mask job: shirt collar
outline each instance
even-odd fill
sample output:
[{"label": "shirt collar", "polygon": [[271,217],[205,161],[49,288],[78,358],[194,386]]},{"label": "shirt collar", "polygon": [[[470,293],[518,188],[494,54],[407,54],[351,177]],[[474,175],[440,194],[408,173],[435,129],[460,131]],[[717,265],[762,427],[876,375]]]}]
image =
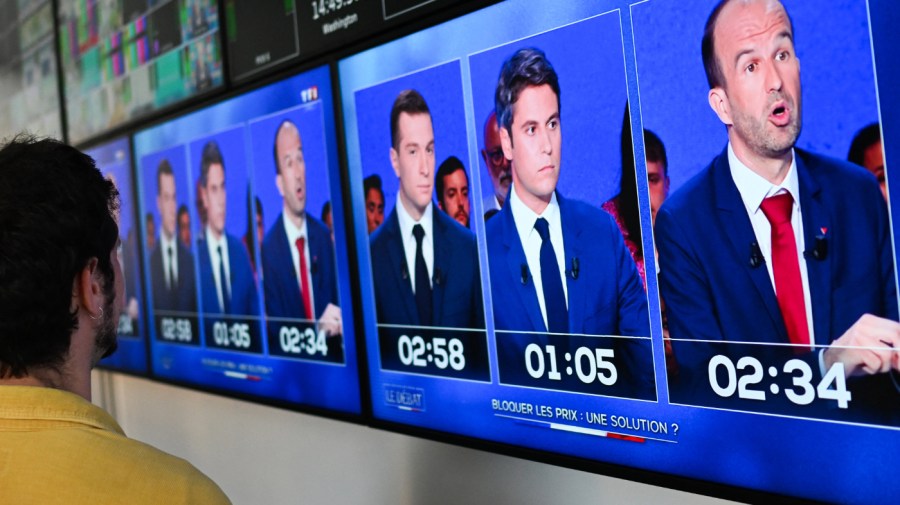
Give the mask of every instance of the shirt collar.
[{"label": "shirt collar", "polygon": [[216,239],[214,234],[211,229],[207,225],[205,232],[205,237],[212,250],[216,249],[220,246],[226,248],[225,234],[224,231],[220,237]]},{"label": "shirt collar", "polygon": [[29,421],[44,421],[58,423],[68,422],[86,425],[124,435],[122,428],[117,423],[106,411],[75,394],[67,391],[46,387],[22,386],[0,386],[0,418],[12,420]]},{"label": "shirt collar", "polygon": [[307,220],[305,214],[299,229],[286,214],[282,214],[282,219],[289,244],[294,244],[299,237],[307,238]]},{"label": "shirt collar", "polygon": [[406,210],[402,203],[398,192],[395,208],[397,212],[401,233],[403,237],[413,237],[413,226],[417,224],[421,224],[427,238],[432,236],[433,220],[433,202],[429,202],[424,211],[421,218],[418,222],[413,219]]},{"label": "shirt collar", "polygon": [[554,190],[548,205],[540,215],[536,213],[524,204],[519,198],[513,185],[511,188],[508,204],[510,205],[517,231],[520,237],[524,238],[528,236],[534,228],[535,223],[538,218],[542,217],[546,219],[551,227],[560,222],[558,201]]},{"label": "shirt collar", "polygon": [[780,185],[773,184],[746,166],[736,155],[729,141],[727,152],[731,175],[737,187],[748,214],[752,215],[759,211],[762,201],[766,198],[785,191],[791,194],[795,205],[799,205],[799,182],[796,165],[796,153],[792,150],[792,160],[787,175]]},{"label": "shirt collar", "polygon": [[159,234],[160,244],[165,255],[168,255],[170,249],[174,249],[177,238],[173,236],[170,240],[166,235],[164,231]]}]

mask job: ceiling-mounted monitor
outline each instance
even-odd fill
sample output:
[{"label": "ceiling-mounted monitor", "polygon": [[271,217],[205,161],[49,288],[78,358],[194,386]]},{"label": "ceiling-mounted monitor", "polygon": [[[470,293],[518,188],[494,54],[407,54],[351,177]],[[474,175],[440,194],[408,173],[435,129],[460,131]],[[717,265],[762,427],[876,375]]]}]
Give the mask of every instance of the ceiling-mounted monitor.
[{"label": "ceiling-mounted monitor", "polygon": [[728,2],[718,10],[715,2],[605,0],[594,2],[507,1],[343,59],[339,67],[373,417],[378,425],[576,467],[731,497],[788,496],[836,502],[887,502],[897,494],[895,441],[900,427],[900,329],[889,213],[876,176],[847,159],[856,132],[899,119],[879,114],[875,75],[882,95],[892,89],[873,59],[869,25],[889,3]]}]

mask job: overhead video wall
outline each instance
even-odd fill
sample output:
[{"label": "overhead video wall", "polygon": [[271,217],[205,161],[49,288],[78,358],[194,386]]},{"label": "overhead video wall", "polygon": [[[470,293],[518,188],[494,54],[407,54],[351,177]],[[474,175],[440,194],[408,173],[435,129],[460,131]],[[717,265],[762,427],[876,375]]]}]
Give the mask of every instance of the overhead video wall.
[{"label": "overhead video wall", "polygon": [[773,497],[860,503],[891,502],[898,489],[896,439],[900,425],[900,331],[895,240],[900,202],[889,165],[900,142],[900,111],[894,97],[897,8],[887,0],[733,2],[660,0],[375,1],[244,2],[91,0],[32,3],[0,0],[0,73],[12,92],[0,99],[0,127],[4,133],[29,128],[85,146],[122,195],[119,224],[126,294],[119,326],[119,350],[100,365],[168,382],[518,456],[699,492],[755,501]]}]

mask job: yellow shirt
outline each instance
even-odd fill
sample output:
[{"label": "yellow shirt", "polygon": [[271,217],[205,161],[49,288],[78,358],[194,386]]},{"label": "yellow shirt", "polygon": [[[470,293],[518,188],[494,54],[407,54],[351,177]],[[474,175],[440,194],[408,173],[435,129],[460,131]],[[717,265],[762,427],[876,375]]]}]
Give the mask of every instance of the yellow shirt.
[{"label": "yellow shirt", "polygon": [[188,462],[165,453],[146,444],[127,438],[115,420],[106,412],[76,394],[44,387],[0,386],[0,503],[20,505],[85,504],[230,504],[229,500],[217,485]]}]

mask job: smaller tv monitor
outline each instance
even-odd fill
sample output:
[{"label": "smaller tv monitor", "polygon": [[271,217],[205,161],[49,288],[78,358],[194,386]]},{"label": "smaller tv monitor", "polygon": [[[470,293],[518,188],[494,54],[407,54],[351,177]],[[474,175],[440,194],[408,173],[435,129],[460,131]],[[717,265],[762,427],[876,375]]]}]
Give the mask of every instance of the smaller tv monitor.
[{"label": "smaller tv monitor", "polygon": [[149,317],[153,374],[158,378],[290,406],[356,415],[361,409],[356,359],[344,214],[341,199],[329,68],[320,67],[144,130],[135,135],[135,157],[138,168],[138,190],[142,220],[142,247],[145,252],[145,279],[150,290]]},{"label": "smaller tv monitor", "polygon": [[125,299],[121,301],[123,309],[118,322],[118,347],[115,353],[99,362],[99,366],[109,369],[143,375],[148,373],[144,279],[141,274],[139,213],[135,196],[131,152],[128,138],[124,137],[84,150],[94,159],[98,169],[110,180],[114,183],[119,193],[120,201],[118,220],[120,244],[118,254],[125,280]]}]

